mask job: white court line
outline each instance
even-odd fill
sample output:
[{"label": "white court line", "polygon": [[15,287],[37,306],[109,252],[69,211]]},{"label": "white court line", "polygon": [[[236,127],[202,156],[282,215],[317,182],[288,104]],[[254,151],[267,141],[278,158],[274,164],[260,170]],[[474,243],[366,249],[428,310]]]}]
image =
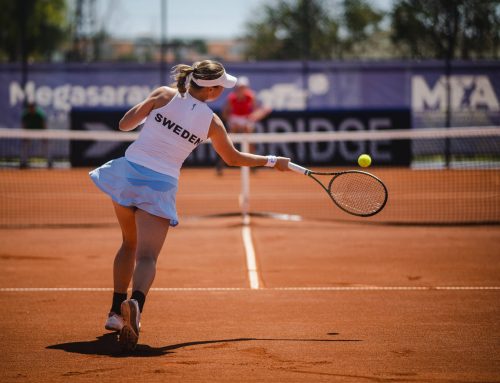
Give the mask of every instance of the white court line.
[{"label": "white court line", "polygon": [[[287,287],[265,288],[257,289],[260,291],[351,291],[442,291],[500,291],[500,286],[327,286],[325,287]],[[52,288],[45,288],[35,287],[25,288],[19,287],[17,288],[0,288],[0,293],[4,292],[112,292],[113,288],[97,288],[93,287],[85,288],[72,288],[68,287]],[[257,288],[216,288],[188,288],[151,288],[150,291],[161,292],[217,292],[221,291],[234,292],[249,292]]]},{"label": "white court line", "polygon": [[259,279],[256,261],[255,252],[252,239],[250,225],[243,224],[242,229],[242,235],[246,256],[246,260],[247,268],[250,284],[250,289],[259,289]]},{"label": "white court line", "polygon": [[500,290],[500,286],[340,286],[338,287],[289,287],[273,288],[273,290],[292,291],[421,291],[444,290]]}]

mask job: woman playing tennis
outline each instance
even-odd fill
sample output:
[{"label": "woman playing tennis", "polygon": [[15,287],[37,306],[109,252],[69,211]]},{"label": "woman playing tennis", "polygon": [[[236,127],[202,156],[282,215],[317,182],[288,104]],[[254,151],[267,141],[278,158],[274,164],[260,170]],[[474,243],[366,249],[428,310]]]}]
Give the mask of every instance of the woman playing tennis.
[{"label": "woman playing tennis", "polygon": [[[218,62],[206,60],[191,65],[176,65],[172,71],[177,89],[164,86],[153,91],[147,99],[130,109],[119,122],[119,130],[131,131],[144,121],[139,137],[127,149],[124,157],[113,160],[90,172],[91,178],[100,189],[111,197],[121,229],[123,241],[115,257],[113,270],[114,290],[111,308],[105,326],[109,330],[120,331],[120,343],[125,350],[133,350],[138,342],[140,319],[146,297],[155,277],[157,259],[166,237],[169,227],[177,225],[176,198],[180,169],[185,159],[201,143],[210,138],[214,148],[228,166],[263,166],[274,167],[282,171],[288,170],[289,159],[272,155],[263,156],[240,152],[233,145],[220,118],[212,112],[206,103],[217,99],[225,88],[233,88],[238,79],[226,73],[224,67]],[[127,290],[132,279],[132,296],[127,300]]]}]

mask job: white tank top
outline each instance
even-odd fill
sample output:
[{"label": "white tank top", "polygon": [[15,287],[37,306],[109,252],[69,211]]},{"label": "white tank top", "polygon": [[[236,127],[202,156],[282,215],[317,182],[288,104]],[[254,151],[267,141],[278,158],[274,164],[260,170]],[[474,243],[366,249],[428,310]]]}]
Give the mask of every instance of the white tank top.
[{"label": "white tank top", "polygon": [[128,148],[125,153],[126,159],[130,161],[149,168],[160,173],[166,174],[179,179],[181,166],[190,153],[200,144],[207,139],[209,129],[213,116],[213,112],[205,103],[194,98],[186,92],[184,98],[177,92],[171,101],[161,108],[152,110],[146,119],[138,138]]}]

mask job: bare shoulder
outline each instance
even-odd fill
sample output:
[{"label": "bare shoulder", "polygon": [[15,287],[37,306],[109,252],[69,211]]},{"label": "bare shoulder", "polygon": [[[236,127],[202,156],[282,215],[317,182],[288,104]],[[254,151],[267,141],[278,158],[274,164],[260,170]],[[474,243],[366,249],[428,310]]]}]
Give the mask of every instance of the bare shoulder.
[{"label": "bare shoulder", "polygon": [[222,132],[226,132],[224,125],[224,124],[221,119],[217,114],[213,113],[213,117],[210,125],[209,132],[209,137],[213,135],[211,134],[216,134]]},{"label": "bare shoulder", "polygon": [[155,109],[159,108],[165,105],[172,100],[177,92],[177,90],[169,87],[164,86],[156,89],[151,93],[150,98],[154,99],[155,105]]},{"label": "bare shoulder", "polygon": [[215,113],[213,113],[213,117],[211,123],[211,127],[217,128],[221,128],[225,130],[224,124],[220,117]]},{"label": "bare shoulder", "polygon": [[215,124],[223,126],[223,123],[220,117],[215,113],[213,113],[212,123],[216,123]]}]

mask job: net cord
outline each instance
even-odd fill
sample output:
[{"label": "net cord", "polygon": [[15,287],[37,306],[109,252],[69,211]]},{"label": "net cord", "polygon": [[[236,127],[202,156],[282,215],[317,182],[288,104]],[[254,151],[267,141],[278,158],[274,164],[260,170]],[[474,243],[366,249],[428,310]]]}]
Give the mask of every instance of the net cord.
[{"label": "net cord", "polygon": [[[293,142],[347,141],[372,140],[386,140],[438,138],[458,138],[487,136],[491,137],[500,136],[500,126],[489,126],[487,127],[442,128],[364,131],[341,131],[291,133],[293,132],[273,133],[230,134],[231,140],[235,143],[270,143]],[[99,131],[57,130],[56,129],[38,130],[0,128],[0,138],[23,139],[83,140],[117,141],[126,142],[134,141],[138,136],[139,132]],[[209,139],[202,143],[210,143]]]}]

